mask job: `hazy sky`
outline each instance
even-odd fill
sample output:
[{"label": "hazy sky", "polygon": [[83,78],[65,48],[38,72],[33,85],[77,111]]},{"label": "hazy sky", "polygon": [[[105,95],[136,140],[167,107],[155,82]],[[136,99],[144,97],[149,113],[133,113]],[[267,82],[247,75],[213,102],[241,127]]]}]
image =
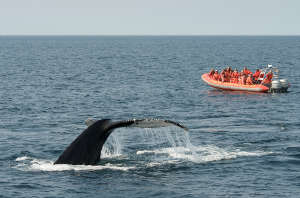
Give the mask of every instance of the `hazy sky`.
[{"label": "hazy sky", "polygon": [[265,35],[300,35],[300,0],[105,0],[0,0],[0,35],[9,35],[14,34],[29,35],[42,35],[46,34],[65,35],[75,35],[79,34],[88,35],[181,35]]}]

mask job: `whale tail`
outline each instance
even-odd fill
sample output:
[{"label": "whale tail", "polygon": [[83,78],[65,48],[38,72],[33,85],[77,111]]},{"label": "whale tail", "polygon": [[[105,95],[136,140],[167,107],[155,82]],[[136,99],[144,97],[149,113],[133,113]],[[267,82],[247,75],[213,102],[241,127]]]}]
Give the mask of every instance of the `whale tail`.
[{"label": "whale tail", "polygon": [[[155,119],[151,118],[148,118],[144,119],[135,119],[120,121],[114,123],[114,128],[125,127],[129,127],[148,128],[156,128],[172,126],[176,126],[181,128],[185,130],[186,131],[188,131],[188,128],[176,122],[169,120]],[[90,118],[89,118],[85,121],[85,125],[90,126],[96,122],[97,120]]]},{"label": "whale tail", "polygon": [[186,127],[176,122],[168,120],[152,119],[135,119],[119,121],[114,122],[109,119],[98,120],[94,120],[90,118],[85,121],[85,122],[88,127],[68,146],[60,156],[53,164],[67,164],[80,165],[78,164],[92,165],[97,164],[100,160],[101,151],[104,144],[109,136],[115,129],[123,127],[154,128],[172,126],[180,127],[186,131],[188,130]]},{"label": "whale tail", "polygon": [[85,120],[86,127],[87,125],[88,127],[95,123],[97,120],[96,120],[92,118],[88,118],[87,120]]},{"label": "whale tail", "polygon": [[120,123],[128,122],[132,124],[128,124],[127,128],[128,127],[132,127],[145,128],[156,128],[172,126],[176,126],[181,128],[185,130],[186,131],[188,131],[188,128],[182,125],[177,122],[176,122],[169,120],[155,119],[149,118],[145,118],[147,119],[135,119],[124,121],[120,121]]}]

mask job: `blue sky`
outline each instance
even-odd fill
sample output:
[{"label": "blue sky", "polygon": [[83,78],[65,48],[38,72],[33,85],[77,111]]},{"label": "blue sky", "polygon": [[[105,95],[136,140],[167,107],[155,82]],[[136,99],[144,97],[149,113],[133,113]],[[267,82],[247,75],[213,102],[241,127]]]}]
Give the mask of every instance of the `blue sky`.
[{"label": "blue sky", "polygon": [[0,35],[300,35],[300,0],[199,0],[88,0],[0,0]]}]

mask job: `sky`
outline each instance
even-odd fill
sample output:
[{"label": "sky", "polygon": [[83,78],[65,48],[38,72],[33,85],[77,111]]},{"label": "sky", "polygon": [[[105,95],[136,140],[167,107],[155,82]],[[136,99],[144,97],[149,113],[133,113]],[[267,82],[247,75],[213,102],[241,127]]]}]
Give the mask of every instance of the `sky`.
[{"label": "sky", "polygon": [[0,0],[0,35],[300,35],[300,0]]}]

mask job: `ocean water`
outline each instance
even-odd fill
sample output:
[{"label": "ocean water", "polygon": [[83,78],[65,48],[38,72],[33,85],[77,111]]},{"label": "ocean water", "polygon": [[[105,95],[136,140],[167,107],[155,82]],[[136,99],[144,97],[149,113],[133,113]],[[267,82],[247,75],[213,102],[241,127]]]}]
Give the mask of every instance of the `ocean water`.
[{"label": "ocean water", "polygon": [[[300,37],[224,37],[220,36],[144,37],[140,36],[108,37],[58,37],[31,36],[27,37],[1,36],[0,41],[0,191],[0,197],[187,197],[300,197],[300,94],[299,90],[300,70]],[[109,138],[102,153],[102,161],[95,166],[52,165],[63,151],[85,128],[84,121],[90,117],[97,119],[108,118],[116,120],[135,118],[159,118],[177,121],[191,129],[187,133],[175,127],[152,129],[117,129]],[[290,80],[291,86],[288,93],[276,94],[252,94],[240,92],[222,92],[209,87],[201,79],[201,74],[207,72],[213,67],[220,69],[226,65],[241,69],[245,66],[253,70],[271,63],[279,67],[282,75]]]}]

